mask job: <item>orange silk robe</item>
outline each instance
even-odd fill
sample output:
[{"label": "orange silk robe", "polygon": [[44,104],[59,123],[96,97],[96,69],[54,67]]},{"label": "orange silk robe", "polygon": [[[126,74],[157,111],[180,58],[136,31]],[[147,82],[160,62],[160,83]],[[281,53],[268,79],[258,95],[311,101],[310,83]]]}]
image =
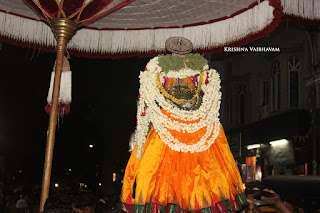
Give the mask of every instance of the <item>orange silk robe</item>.
[{"label": "orange silk robe", "polygon": [[[151,213],[166,212],[170,213],[177,212],[231,212],[240,210],[242,205],[246,204],[242,180],[225,136],[222,126],[221,125],[219,134],[214,143],[206,150],[202,152],[178,152],[170,149],[160,138],[157,132],[152,128],[149,133],[144,147],[141,159],[136,159],[137,149],[137,145],[132,153],[126,168],[121,197],[121,207],[124,212],[153,212]],[[184,133],[172,130],[169,130],[172,135],[180,141],[189,144],[194,144],[206,133],[206,126],[194,133]]]}]

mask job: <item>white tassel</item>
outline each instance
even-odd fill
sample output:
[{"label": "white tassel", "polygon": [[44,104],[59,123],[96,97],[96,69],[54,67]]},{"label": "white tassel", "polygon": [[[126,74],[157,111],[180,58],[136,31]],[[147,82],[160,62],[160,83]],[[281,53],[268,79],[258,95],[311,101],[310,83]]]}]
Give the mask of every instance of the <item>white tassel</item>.
[{"label": "white tassel", "polygon": [[[63,115],[69,113],[70,109],[70,104],[72,100],[71,93],[72,84],[71,79],[72,81],[72,76],[69,62],[65,56],[64,55],[62,70],[60,86],[60,89],[58,101],[59,105],[58,106],[58,114]],[[55,63],[51,77],[50,86],[47,98],[48,105],[47,105],[46,110],[49,114],[50,113],[52,100],[53,87],[54,83],[55,73],[55,67],[56,63]]]}]

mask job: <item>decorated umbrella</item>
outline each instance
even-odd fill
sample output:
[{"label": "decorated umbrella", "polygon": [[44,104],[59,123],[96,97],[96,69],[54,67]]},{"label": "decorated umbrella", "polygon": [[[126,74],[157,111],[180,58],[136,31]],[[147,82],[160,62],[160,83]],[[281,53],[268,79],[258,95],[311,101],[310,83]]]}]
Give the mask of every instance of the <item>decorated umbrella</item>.
[{"label": "decorated umbrella", "polygon": [[[82,27],[68,44],[70,52],[79,56],[94,57],[125,57],[137,55],[142,56],[151,56],[164,51],[163,44],[168,37],[175,36],[180,36],[188,38],[193,42],[195,51],[202,53],[211,53],[223,50],[224,45],[238,46],[246,44],[251,41],[263,37],[276,28],[284,14],[288,18],[314,24],[319,24],[320,18],[320,3],[316,0],[237,0],[230,1],[208,0],[194,1],[190,0],[180,1],[167,1],[163,0],[151,1],[137,0],[126,6],[119,9],[130,1],[76,1],[72,0],[42,1],[35,1],[27,0],[26,4],[20,0],[0,0],[0,31],[1,39],[22,46],[40,48],[44,50],[54,50],[56,42],[49,26],[42,19],[49,20],[54,17],[65,17],[75,21]],[[28,3],[34,11],[27,6]],[[110,5],[105,8],[105,4]]]},{"label": "decorated umbrella", "polygon": [[[221,51],[223,46],[238,46],[246,44],[251,41],[263,37],[276,28],[283,14],[288,18],[315,24],[319,24],[320,16],[320,3],[316,0],[237,0],[230,1],[208,0],[194,1],[190,0],[180,1],[167,1],[163,0],[151,1],[137,0],[126,6],[118,9],[129,1],[83,1],[88,3],[84,6],[81,1],[68,0],[52,1],[26,1],[37,13],[33,11],[22,0],[0,0],[0,31],[1,39],[22,46],[40,48],[44,50],[54,50],[56,42],[49,26],[41,20],[48,20],[52,17],[66,17],[76,21],[82,27],[68,44],[70,52],[79,56],[94,57],[125,57],[137,55],[142,56],[151,56],[164,51],[163,44],[168,37],[175,36],[180,36],[188,38],[193,42],[195,51],[202,53],[209,53]],[[108,3],[109,7],[101,6]],[[60,7],[54,2],[60,2]],[[106,13],[112,13],[103,17]],[[96,21],[88,24],[88,21]]]},{"label": "decorated umbrella", "polygon": [[48,195],[49,189],[52,156],[54,143],[57,109],[62,62],[63,57],[66,46],[71,54],[88,57],[108,57],[112,58],[134,56],[151,56],[165,51],[164,44],[167,37],[180,36],[192,40],[195,52],[204,53],[212,53],[222,51],[224,46],[240,46],[265,36],[276,28],[284,15],[289,18],[314,24],[319,24],[320,16],[320,2],[316,0],[234,0],[230,1],[214,0],[198,0],[171,1],[161,0],[154,1],[138,0],[85,0],[81,1],[73,0],[0,0],[0,40],[26,47],[31,47],[51,51],[57,50],[57,55],[52,109],[50,116],[48,136],[41,201],[41,209]]},{"label": "decorated umbrella", "polygon": [[[106,0],[75,1],[69,0],[52,1],[44,0],[25,0],[25,3],[31,7],[37,15],[45,21],[44,23],[49,25],[53,32],[56,42],[56,48],[57,54],[56,59],[54,81],[54,85],[52,95],[52,101],[47,138],[47,142],[43,175],[40,206],[41,213],[45,202],[48,197],[49,191],[52,162],[53,153],[57,118],[58,104],[61,76],[63,63],[63,59],[67,44],[75,33],[77,28],[88,22],[92,21],[113,11],[133,1],[134,0],[114,0],[116,1]],[[35,30],[32,23],[29,30]],[[15,23],[10,23],[11,27],[15,27]],[[10,4],[12,2],[5,2]]]}]

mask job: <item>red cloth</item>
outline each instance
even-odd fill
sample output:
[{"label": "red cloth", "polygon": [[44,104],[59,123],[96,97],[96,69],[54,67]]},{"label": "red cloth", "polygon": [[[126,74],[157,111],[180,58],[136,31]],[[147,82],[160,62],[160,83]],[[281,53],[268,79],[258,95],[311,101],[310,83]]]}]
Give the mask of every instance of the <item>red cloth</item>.
[{"label": "red cloth", "polygon": [[[44,19],[49,21],[50,19],[61,18],[67,18],[72,20],[81,25],[85,24],[112,12],[128,4],[135,0],[116,0],[116,4],[114,0],[93,0],[88,3],[84,0],[66,0],[62,1],[50,0],[39,0],[39,5],[36,5],[33,0],[24,0],[29,6],[33,8],[36,13]],[[113,3],[115,3],[113,7],[108,7]]]}]

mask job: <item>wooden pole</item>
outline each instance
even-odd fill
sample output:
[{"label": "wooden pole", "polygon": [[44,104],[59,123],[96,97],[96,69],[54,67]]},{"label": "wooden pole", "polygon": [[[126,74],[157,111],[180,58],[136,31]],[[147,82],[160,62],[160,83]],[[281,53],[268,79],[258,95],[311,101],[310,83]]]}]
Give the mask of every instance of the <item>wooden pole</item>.
[{"label": "wooden pole", "polygon": [[57,51],[55,71],[54,85],[52,97],[52,104],[50,114],[48,130],[47,135],[47,140],[45,158],[44,164],[42,184],[40,204],[40,212],[43,212],[45,203],[49,195],[51,173],[53,154],[55,138],[56,125],[57,121],[58,101],[60,88],[60,84],[62,69],[64,52],[65,52],[67,44],[72,37],[76,31],[77,27],[76,23],[70,20],[64,19],[51,20],[50,25],[57,41]]}]

